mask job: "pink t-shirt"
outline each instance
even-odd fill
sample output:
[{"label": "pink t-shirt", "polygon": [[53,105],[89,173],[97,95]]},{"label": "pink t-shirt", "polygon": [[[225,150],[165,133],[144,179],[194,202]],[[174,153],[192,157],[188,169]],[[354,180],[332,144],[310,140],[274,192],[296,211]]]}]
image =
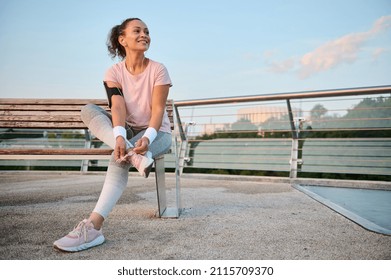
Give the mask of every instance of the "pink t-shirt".
[{"label": "pink t-shirt", "polygon": [[[172,85],[170,77],[166,67],[162,64],[149,59],[149,62],[145,70],[141,73],[133,76],[126,68],[125,61],[122,61],[114,65],[107,70],[104,79],[107,83],[109,81],[118,83],[121,85],[126,107],[126,120],[134,129],[139,130],[145,129],[148,127],[151,116],[152,106],[152,94],[154,86],[163,85]],[[166,111],[165,110],[160,131],[167,132],[171,132],[169,119]]]}]

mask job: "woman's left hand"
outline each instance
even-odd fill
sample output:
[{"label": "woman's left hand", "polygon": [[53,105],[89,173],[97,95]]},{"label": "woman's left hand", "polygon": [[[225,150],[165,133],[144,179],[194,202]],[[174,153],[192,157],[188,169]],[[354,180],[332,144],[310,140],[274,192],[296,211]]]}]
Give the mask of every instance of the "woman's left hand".
[{"label": "woman's left hand", "polygon": [[149,139],[146,137],[142,137],[142,138],[137,141],[136,141],[135,145],[135,149],[134,147],[133,150],[135,153],[144,155],[148,150],[149,143]]}]

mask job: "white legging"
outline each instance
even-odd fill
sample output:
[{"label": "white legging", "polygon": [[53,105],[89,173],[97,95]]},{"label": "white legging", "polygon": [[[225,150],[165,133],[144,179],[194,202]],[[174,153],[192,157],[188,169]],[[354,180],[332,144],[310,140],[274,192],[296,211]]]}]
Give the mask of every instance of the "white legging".
[{"label": "white legging", "polygon": [[[105,219],[114,207],[127,185],[129,168],[132,166],[127,163],[117,163],[114,158],[114,152],[110,158],[106,176],[100,196],[96,205],[93,211],[99,214]],[[96,137],[109,146],[114,149],[116,141],[115,142],[113,131],[111,114],[95,104],[88,104],[81,109],[81,118],[85,124]],[[159,131],[153,143],[149,146],[149,150],[152,154],[153,158],[164,153],[170,149],[172,138],[170,133],[161,132]],[[134,131],[128,124],[126,127],[127,133],[127,137],[131,145],[134,145],[136,141],[142,137],[145,130],[139,131]]]}]

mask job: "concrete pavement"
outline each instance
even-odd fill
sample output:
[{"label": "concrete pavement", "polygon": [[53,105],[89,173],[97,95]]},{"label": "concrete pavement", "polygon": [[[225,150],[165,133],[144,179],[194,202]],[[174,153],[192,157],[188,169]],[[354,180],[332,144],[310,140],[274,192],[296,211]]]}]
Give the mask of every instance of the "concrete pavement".
[{"label": "concrete pavement", "polygon": [[[43,260],[112,259],[125,260],[172,259],[187,260],[204,259],[219,260],[224,259],[315,260],[338,260],[343,259],[366,260],[391,259],[391,236],[371,232],[365,229],[291,187],[288,179],[258,177],[184,174],[181,180],[184,211],[179,219],[159,219],[154,216],[157,209],[156,193],[153,174],[147,179],[140,178],[137,174],[131,172],[128,187],[104,225],[104,233],[106,240],[103,245],[79,253],[65,253],[53,249],[52,242],[67,233],[93,209],[100,192],[104,179],[104,173],[89,173],[85,175],[75,172],[0,172],[0,258],[4,260]],[[167,186],[174,186],[175,179],[172,174],[167,174]],[[167,194],[173,195],[172,187]]]}]

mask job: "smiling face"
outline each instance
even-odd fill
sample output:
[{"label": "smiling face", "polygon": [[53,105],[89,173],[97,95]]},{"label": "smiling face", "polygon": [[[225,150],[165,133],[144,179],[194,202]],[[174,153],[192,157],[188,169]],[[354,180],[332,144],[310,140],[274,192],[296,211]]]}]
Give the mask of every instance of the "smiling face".
[{"label": "smiling face", "polygon": [[128,51],[142,51],[144,52],[148,50],[151,41],[148,28],[145,23],[139,20],[131,20],[127,25],[124,31],[124,34],[119,36],[118,40],[123,47]]}]

